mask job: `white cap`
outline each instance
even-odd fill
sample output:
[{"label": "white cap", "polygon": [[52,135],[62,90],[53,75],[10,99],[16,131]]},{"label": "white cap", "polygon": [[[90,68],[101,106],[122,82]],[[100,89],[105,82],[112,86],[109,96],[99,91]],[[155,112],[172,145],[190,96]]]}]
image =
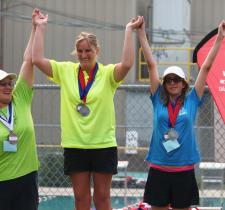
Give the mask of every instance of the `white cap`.
[{"label": "white cap", "polygon": [[12,80],[16,78],[18,76],[16,74],[12,73],[8,73],[0,69],[0,81],[6,78],[6,77],[10,77]]},{"label": "white cap", "polygon": [[182,69],[183,68],[181,68],[177,66],[171,66],[169,67],[165,70],[163,74],[163,78],[169,74],[175,74],[180,77],[184,79],[185,79],[185,75]]}]

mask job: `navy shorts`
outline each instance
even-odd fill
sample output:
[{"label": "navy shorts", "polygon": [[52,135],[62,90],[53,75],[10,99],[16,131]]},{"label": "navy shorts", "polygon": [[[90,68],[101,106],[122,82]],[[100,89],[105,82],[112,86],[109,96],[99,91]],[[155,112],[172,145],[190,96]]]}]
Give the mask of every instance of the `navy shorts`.
[{"label": "navy shorts", "polygon": [[144,197],[144,202],[145,202],[153,206],[162,207],[166,206],[170,204],[172,208],[187,208],[195,205],[199,205],[199,193],[194,170],[190,170],[181,172],[164,172],[156,169],[150,168],[145,188]]},{"label": "navy shorts", "polygon": [[70,175],[71,173],[78,172],[87,172],[85,171],[115,174],[117,173],[117,165],[118,161],[117,148],[115,147],[109,147],[111,148],[95,149],[86,149],[68,148],[64,148],[64,172],[66,175]]},{"label": "navy shorts", "polygon": [[0,210],[37,210],[38,208],[38,203],[39,201],[38,192],[37,173],[36,171],[15,179],[4,181],[0,181]]}]

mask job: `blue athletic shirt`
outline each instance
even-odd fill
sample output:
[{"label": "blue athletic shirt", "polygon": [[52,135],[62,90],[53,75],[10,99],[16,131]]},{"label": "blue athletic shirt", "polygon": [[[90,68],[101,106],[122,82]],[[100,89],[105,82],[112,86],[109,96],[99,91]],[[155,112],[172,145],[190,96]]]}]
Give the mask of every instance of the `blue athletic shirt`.
[{"label": "blue athletic shirt", "polygon": [[150,144],[149,152],[148,152],[146,160],[152,163],[160,165],[164,165],[179,166],[188,165],[198,163],[200,159],[199,149],[196,140],[194,126],[195,121],[198,108],[201,103],[201,101],[196,92],[194,87],[187,95],[184,101],[184,104],[181,108],[177,117],[175,125],[175,129],[179,134],[178,140],[180,147],[170,152],[167,152],[163,145],[164,138],[164,134],[170,129],[170,125],[167,107],[162,102],[160,98],[160,93],[163,87],[160,85],[157,90],[155,94],[150,96],[153,106],[154,115],[153,120],[153,132]]}]

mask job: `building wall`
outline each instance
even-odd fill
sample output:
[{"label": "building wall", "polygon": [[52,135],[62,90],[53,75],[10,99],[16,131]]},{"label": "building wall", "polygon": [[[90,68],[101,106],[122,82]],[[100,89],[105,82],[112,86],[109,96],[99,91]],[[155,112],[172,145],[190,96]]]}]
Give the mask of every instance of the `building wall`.
[{"label": "building wall", "polygon": [[[190,4],[188,1],[172,0],[168,1],[164,0],[153,0],[153,10],[152,23],[150,23],[152,26],[151,33],[149,34],[152,43],[152,47],[157,48],[188,48],[190,45],[189,35],[188,37],[187,31],[190,31]],[[181,51],[173,50],[167,51],[163,50],[161,51],[153,51],[156,61],[160,63],[169,63],[167,62],[173,63],[177,62],[180,67],[184,69],[187,77],[188,68],[186,64],[180,64],[188,61],[188,54],[186,50]],[[159,72],[161,76],[165,69],[169,66],[167,65],[158,65]]]},{"label": "building wall", "polygon": [[191,34],[192,46],[195,46],[207,33],[216,28],[219,24],[221,20],[225,18],[224,13],[225,15],[225,1],[223,0],[218,0],[214,1],[210,0],[192,0],[191,3]]},{"label": "building wall", "polygon": [[[153,27],[155,31],[155,33],[158,32],[158,37],[156,33],[153,41],[157,42],[161,41],[168,42],[170,45],[170,39],[176,44],[175,40],[172,40],[176,37],[177,38],[183,38],[185,31],[189,31],[190,29],[190,4],[188,1],[172,0],[168,1],[164,0],[154,0],[153,3]],[[168,33],[164,35],[166,36],[165,37],[161,36],[160,31],[161,33],[164,31]]]},{"label": "building wall", "polygon": [[[75,37],[82,31],[92,32],[96,34],[100,43],[101,49],[99,57],[99,61],[105,64],[110,63],[115,63],[120,62],[124,38],[124,30],[126,25],[129,20],[137,15],[136,0],[113,0],[69,0],[65,1],[57,0],[42,1],[38,0],[33,0],[15,1],[9,0],[2,3],[3,4],[5,16],[2,16],[4,25],[2,26],[1,31],[4,35],[4,53],[3,65],[5,69],[9,71],[18,72],[22,61],[22,56],[28,39],[31,26],[30,19],[33,8],[37,7],[41,8],[43,12],[49,14],[49,21],[46,33],[45,46],[45,53],[46,57],[58,60],[74,60],[74,57],[70,54],[73,50]],[[46,81],[44,77],[37,73],[36,83],[45,83]],[[129,82],[134,82],[133,74],[129,74],[126,81]]]},{"label": "building wall", "polygon": [[[22,57],[29,35],[31,26],[30,21],[31,12],[34,7],[40,7],[44,12],[49,14],[49,22],[46,35],[46,56],[50,58],[54,58],[58,60],[75,60],[69,53],[73,50],[74,40],[81,30],[90,31],[97,34],[100,42],[101,48],[99,59],[102,63],[112,63],[119,62],[120,60],[124,36],[124,28],[129,19],[138,15],[144,15],[146,22],[146,29],[149,36],[149,40],[153,39],[154,43],[161,42],[185,41],[184,45],[188,45],[195,46],[202,37],[209,31],[215,28],[224,16],[225,1],[221,0],[212,1],[210,0],[173,0],[169,1],[165,0],[89,0],[66,0],[68,1],[54,0],[43,1],[39,0],[2,0],[0,6],[4,9],[0,20],[2,20],[1,31],[3,46],[0,46],[1,57],[4,53],[3,66],[6,70],[18,72],[22,61]],[[128,83],[136,83],[137,73],[137,62],[125,80]],[[46,83],[45,77],[38,72],[36,79],[36,83]],[[138,50],[139,44],[136,38],[136,55],[138,55]],[[180,35],[172,34],[180,31]],[[182,47],[182,43],[175,46]]]}]

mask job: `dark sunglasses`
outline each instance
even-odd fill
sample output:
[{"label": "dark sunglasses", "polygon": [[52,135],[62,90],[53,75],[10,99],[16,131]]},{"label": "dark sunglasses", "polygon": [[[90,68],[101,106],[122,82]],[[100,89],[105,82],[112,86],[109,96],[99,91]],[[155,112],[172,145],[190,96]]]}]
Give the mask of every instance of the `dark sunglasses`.
[{"label": "dark sunglasses", "polygon": [[171,84],[173,82],[174,83],[178,83],[184,80],[180,77],[176,76],[174,77],[165,77],[164,81],[166,82],[164,83]]},{"label": "dark sunglasses", "polygon": [[12,81],[8,81],[10,82],[0,82],[0,87],[5,87],[3,88],[7,87],[7,86],[11,88],[14,87],[14,82]]}]

